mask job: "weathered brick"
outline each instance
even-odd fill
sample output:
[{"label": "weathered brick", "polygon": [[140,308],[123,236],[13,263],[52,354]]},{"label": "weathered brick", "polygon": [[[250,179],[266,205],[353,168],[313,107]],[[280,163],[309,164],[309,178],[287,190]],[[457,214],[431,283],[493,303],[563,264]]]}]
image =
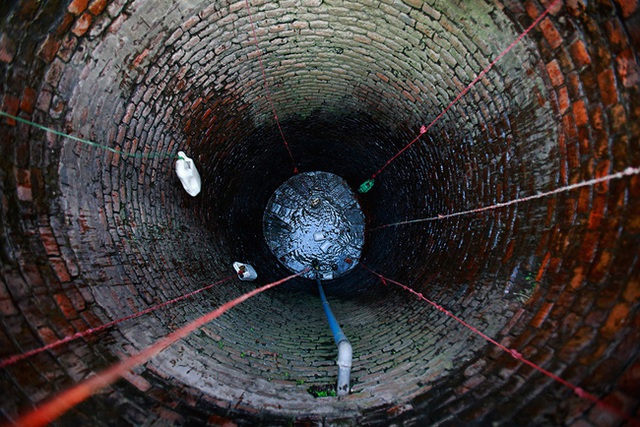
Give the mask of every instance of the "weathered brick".
[{"label": "weathered brick", "polygon": [[57,294],[53,296],[58,306],[64,315],[68,319],[76,319],[78,316],[78,314],[70,300],[69,300],[65,294]]},{"label": "weathered brick", "polygon": [[614,0],[620,7],[622,10],[622,14],[625,18],[630,16],[637,11],[639,7],[639,3],[638,0]]},{"label": "weathered brick", "polygon": [[588,114],[586,109],[584,100],[581,99],[574,102],[573,105],[573,114],[575,122],[577,126],[582,126],[588,124]]},{"label": "weathered brick", "polygon": [[607,69],[598,74],[598,83],[600,90],[602,100],[605,106],[610,106],[616,103],[618,99],[616,86],[614,78],[613,70]]},{"label": "weathered brick", "polygon": [[633,57],[631,50],[625,50],[616,57],[616,71],[624,87],[629,88],[635,87],[640,81],[640,67]]},{"label": "weathered brick", "polygon": [[50,259],[51,265],[56,275],[61,282],[65,283],[71,281],[71,278],[65,264],[62,260],[58,258],[52,257]]},{"label": "weathered brick", "polygon": [[545,320],[549,314],[554,305],[554,304],[549,302],[545,302],[540,309],[531,322],[531,326],[538,328],[540,327]]},{"label": "weathered brick", "polygon": [[91,14],[87,12],[82,14],[76,21],[72,28],[72,33],[79,37],[83,36],[89,28],[92,22],[93,18]]},{"label": "weathered brick", "polygon": [[550,18],[546,18],[541,21],[539,25],[541,30],[542,30],[543,34],[547,41],[550,45],[554,49],[560,46],[563,42],[562,36],[560,34],[553,23],[551,22]]},{"label": "weathered brick", "polygon": [[86,10],[89,0],[72,0],[68,7],[67,8],[68,12],[69,12],[75,15],[79,15]]},{"label": "weathered brick", "polygon": [[601,329],[601,333],[606,337],[612,339],[621,330],[628,321],[630,309],[627,303],[619,303],[613,307],[605,324]]},{"label": "weathered brick", "polygon": [[89,10],[92,14],[97,16],[98,15],[102,13],[106,7],[108,1],[104,0],[92,0],[90,4],[89,5]]},{"label": "weathered brick", "polygon": [[[15,116],[18,114],[20,102],[19,98],[11,95],[6,94],[3,98],[2,106],[2,110],[10,114]],[[6,118],[6,123],[10,125],[16,125],[16,119]]]},{"label": "weathered brick", "polygon": [[585,44],[582,40],[578,39],[570,45],[570,51],[573,61],[577,68],[579,68],[591,64],[591,59],[588,52]]},{"label": "weathered brick", "polygon": [[33,113],[35,106],[37,98],[37,93],[35,89],[29,87],[25,87],[22,96],[20,104],[20,109],[28,113]]},{"label": "weathered brick", "polygon": [[560,68],[559,64],[557,60],[554,60],[547,64],[546,68],[552,83],[555,86],[559,86],[564,83],[564,77]]},{"label": "weathered brick", "polygon": [[16,53],[16,45],[15,41],[10,38],[5,32],[0,35],[0,62],[11,63]]}]

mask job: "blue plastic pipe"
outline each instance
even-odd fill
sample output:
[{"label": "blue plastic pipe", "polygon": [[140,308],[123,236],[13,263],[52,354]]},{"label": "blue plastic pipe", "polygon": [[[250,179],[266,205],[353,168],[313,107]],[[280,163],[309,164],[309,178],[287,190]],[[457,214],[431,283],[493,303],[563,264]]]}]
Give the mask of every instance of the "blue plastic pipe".
[{"label": "blue plastic pipe", "polygon": [[338,323],[332,311],[324,293],[323,288],[319,279],[317,279],[318,289],[326,316],[335,341],[338,347],[338,377],[337,396],[343,396],[349,393],[350,372],[352,365],[352,348],[349,342]]}]

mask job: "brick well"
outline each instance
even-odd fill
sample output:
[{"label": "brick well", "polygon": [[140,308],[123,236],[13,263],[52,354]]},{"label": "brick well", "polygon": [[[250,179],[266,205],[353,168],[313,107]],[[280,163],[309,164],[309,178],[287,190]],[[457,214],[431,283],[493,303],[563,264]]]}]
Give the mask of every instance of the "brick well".
[{"label": "brick well", "polygon": [[[0,423],[9,422],[50,397],[241,294],[289,274],[272,255],[262,237],[262,214],[272,192],[293,174],[293,167],[273,116],[264,85],[260,59],[283,132],[300,171],[323,170],[341,175],[355,189],[414,137],[551,3],[546,0],[509,1],[363,0],[249,0],[258,46],[254,42],[245,1],[144,0],[19,0],[0,3],[0,109],[8,113],[139,157],[130,157],[54,135],[2,117],[0,127],[0,357],[7,357],[131,314],[232,275],[232,261],[248,261],[259,271],[256,284],[232,280],[174,305],[0,369]],[[61,417],[56,425],[245,425],[249,426],[526,425],[619,426],[627,422],[495,348],[417,298],[359,268],[325,286],[331,305],[354,349],[351,393],[345,398],[313,398],[307,388],[336,382],[335,347],[313,284],[300,278],[253,298],[174,345]],[[368,231],[362,263],[390,278],[406,284],[529,359],[634,417],[640,416],[640,177],[634,176],[473,215]],[[368,227],[472,209],[540,193],[640,165],[640,7],[637,1],[601,0],[591,2],[568,0],[561,2],[414,145],[379,175],[371,192],[359,196]],[[196,199],[186,195],[175,175],[173,158],[138,156],[183,150],[194,159],[202,175],[203,191]]]}]

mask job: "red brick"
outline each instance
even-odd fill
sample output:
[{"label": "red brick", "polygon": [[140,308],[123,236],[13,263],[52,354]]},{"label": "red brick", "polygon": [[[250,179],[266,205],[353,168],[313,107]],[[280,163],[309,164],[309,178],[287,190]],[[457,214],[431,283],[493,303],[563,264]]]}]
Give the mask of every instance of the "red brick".
[{"label": "red brick", "polygon": [[630,309],[627,303],[619,303],[613,307],[605,324],[600,330],[603,336],[609,339],[613,339],[624,326],[628,322],[629,318]]},{"label": "red brick", "polygon": [[540,11],[537,6],[537,3],[532,1],[533,0],[527,0],[525,4],[525,8],[528,15],[531,19],[535,19],[539,16],[540,12]]},{"label": "red brick", "polygon": [[183,424],[184,422],[183,416],[176,412],[160,406],[156,406],[153,410],[162,420],[165,424],[172,425],[176,425]]},{"label": "red brick", "polygon": [[604,115],[602,107],[598,105],[592,109],[591,112],[591,117],[590,119],[592,127],[596,130],[603,130],[604,128]]},{"label": "red brick", "polygon": [[554,61],[549,62],[546,66],[548,74],[550,78],[552,84],[556,87],[562,85],[564,82],[564,77],[561,70],[557,59],[552,60]]},{"label": "red brick", "polygon": [[615,2],[619,5],[622,12],[623,17],[627,18],[628,17],[638,10],[639,2],[638,0],[615,0]]},{"label": "red brick", "polygon": [[588,326],[583,326],[574,333],[571,336],[566,342],[564,346],[558,354],[558,358],[561,360],[568,361],[579,352],[591,344],[595,334],[595,330]]},{"label": "red brick", "polygon": [[68,33],[76,17],[74,14],[69,13],[65,13],[54,33],[56,39],[60,39]]},{"label": "red brick", "polygon": [[37,92],[33,88],[27,87],[23,91],[22,97],[20,105],[20,109],[28,113],[33,113],[37,99]]},{"label": "red brick", "polygon": [[83,311],[81,314],[82,319],[92,328],[96,328],[104,324],[103,323],[94,313],[93,313],[89,311]]},{"label": "red brick", "polygon": [[515,248],[515,243],[512,239],[508,244],[503,257],[502,260],[502,264],[506,264],[512,256]]},{"label": "red brick", "polygon": [[386,83],[389,83],[389,77],[388,77],[381,73],[376,73],[376,77],[377,75],[379,79]]},{"label": "red brick", "polygon": [[12,62],[16,52],[16,45],[14,41],[5,34],[4,33],[0,35],[0,62],[8,63]]},{"label": "red brick", "polygon": [[69,298],[64,294],[57,294],[53,296],[64,315],[67,319],[74,319],[78,317],[78,314]]},{"label": "red brick", "polygon": [[[3,98],[2,110],[12,115],[16,116],[19,111],[20,100],[16,97],[11,95],[5,94]],[[16,120],[9,118],[6,119],[7,124],[14,126],[16,125]]]},{"label": "red brick", "polygon": [[49,35],[41,46],[38,52],[38,56],[47,62],[51,62],[54,58],[61,44],[61,41],[57,39],[50,35]]},{"label": "red brick", "polygon": [[[582,157],[586,159],[586,166],[588,167],[587,176],[591,176],[592,165],[593,159],[586,156],[591,156],[591,148],[592,144],[591,133],[591,129],[586,126],[581,126],[578,130],[578,134],[579,152]],[[582,160],[583,165],[585,160]]]},{"label": "red brick", "polygon": [[540,22],[539,26],[542,31],[545,38],[552,48],[554,49],[560,46],[563,42],[562,36],[560,34],[557,30],[554,25],[549,18],[545,18],[542,22]]},{"label": "red brick", "polygon": [[69,5],[67,9],[69,12],[75,15],[78,15],[85,11],[87,7],[89,0],[73,0]]},{"label": "red brick", "polygon": [[[606,276],[610,269],[613,258],[611,252],[607,250],[602,250],[604,251],[599,252],[591,266],[589,273],[589,280],[592,282],[601,282]],[[606,289],[610,291],[610,288]]]},{"label": "red brick", "polygon": [[404,90],[402,92],[404,96],[412,102],[413,102],[417,101],[415,99],[408,91]]},{"label": "red brick", "polygon": [[79,37],[85,34],[89,28],[92,22],[93,16],[89,13],[84,13],[76,22],[71,30],[75,35]]},{"label": "red brick", "polygon": [[633,304],[637,303],[640,299],[640,279],[636,278],[631,278],[627,284],[626,288],[624,292],[623,296],[624,300]]},{"label": "red brick", "polygon": [[542,279],[548,267],[549,263],[551,259],[551,253],[547,252],[544,257],[540,264],[540,266],[536,275],[536,281],[540,282]]},{"label": "red brick", "polygon": [[620,129],[625,126],[627,120],[626,111],[623,105],[619,104],[614,105],[616,106],[611,107],[608,111],[610,119],[610,124],[613,129]]},{"label": "red brick", "polygon": [[48,327],[43,326],[43,327],[38,328],[38,334],[44,344],[49,344],[58,341],[59,339],[58,337],[53,330]]},{"label": "red brick", "polygon": [[531,326],[538,328],[540,327],[549,314],[554,305],[552,302],[545,302],[542,306],[538,312],[531,321]]},{"label": "red brick", "polygon": [[624,87],[630,88],[638,85],[640,78],[640,68],[634,58],[631,50],[625,50],[616,57],[616,67],[618,75]]},{"label": "red brick", "polygon": [[1,315],[6,317],[15,315],[19,313],[18,309],[10,299],[0,299],[0,313]]},{"label": "red brick", "polygon": [[[611,170],[611,161],[607,159],[604,159],[597,163],[595,170],[595,178],[602,178],[609,174]],[[604,194],[608,193],[609,189],[609,181],[605,181],[595,185],[595,192],[598,194]]]},{"label": "red brick", "polygon": [[589,212],[589,208],[591,199],[591,189],[584,187],[579,190],[578,204],[577,209],[579,213],[585,213]]},{"label": "red brick", "polygon": [[567,88],[571,99],[577,99],[582,97],[584,95],[582,82],[578,74],[572,72],[568,72],[570,73],[565,74],[565,79]]},{"label": "red brick", "polygon": [[617,52],[628,48],[628,44],[626,36],[622,25],[619,19],[615,18],[606,22],[604,27],[605,27],[608,37],[610,46],[612,51]]},{"label": "red brick", "polygon": [[557,91],[558,101],[558,105],[560,114],[562,115],[568,110],[570,106],[570,102],[568,92],[566,88],[567,87],[562,87]]},{"label": "red brick", "polygon": [[586,46],[582,40],[577,40],[571,44],[569,50],[575,66],[578,68],[591,64],[591,59],[588,53]]},{"label": "red brick", "polygon": [[39,228],[40,239],[43,244],[46,253],[50,256],[54,256],[60,254],[58,245],[51,229],[52,228],[46,227]]},{"label": "red brick", "polygon": [[640,360],[628,368],[626,370],[618,382],[620,389],[624,392],[632,396],[640,396]]},{"label": "red brick", "polygon": [[640,197],[640,177],[639,175],[635,175],[630,178],[630,180],[629,191],[631,196],[636,197]]},{"label": "red brick", "polygon": [[208,425],[224,427],[237,427],[237,424],[235,423],[230,419],[225,418],[215,414],[208,417]]},{"label": "red brick", "polygon": [[84,298],[80,292],[75,288],[71,288],[66,291],[66,295],[72,303],[74,308],[78,311],[83,311],[86,307],[86,302]]},{"label": "red brick", "polygon": [[51,266],[56,274],[61,283],[71,282],[71,278],[65,264],[63,260],[59,258],[51,258],[50,261]]},{"label": "red brick", "polygon": [[580,248],[580,259],[582,262],[589,263],[593,260],[599,241],[600,233],[594,231],[590,231],[585,234],[583,239],[582,244]]},{"label": "red brick", "polygon": [[578,359],[581,364],[587,365],[591,365],[600,360],[608,349],[607,343],[603,342],[596,342],[597,346],[598,347],[594,346],[595,349],[590,351],[585,354],[581,355]]},{"label": "red brick", "polygon": [[597,195],[594,199],[588,223],[588,227],[591,231],[599,228],[601,224],[604,217],[607,201],[607,197],[603,195]]},{"label": "red brick", "polygon": [[618,99],[617,94],[617,90],[615,82],[613,70],[611,69],[607,69],[600,73],[597,78],[602,100],[605,106],[610,106],[616,103]]},{"label": "red brick", "polygon": [[105,9],[107,2],[106,0],[93,0],[89,6],[89,11],[94,15],[99,15]]},{"label": "red brick", "polygon": [[586,109],[584,100],[581,99],[574,102],[573,105],[573,114],[575,122],[577,126],[582,126],[588,123],[588,114]]}]

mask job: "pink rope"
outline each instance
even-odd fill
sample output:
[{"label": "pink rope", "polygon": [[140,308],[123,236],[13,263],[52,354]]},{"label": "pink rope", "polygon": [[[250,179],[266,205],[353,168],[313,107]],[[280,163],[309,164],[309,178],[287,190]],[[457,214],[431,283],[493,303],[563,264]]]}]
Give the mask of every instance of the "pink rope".
[{"label": "pink rope", "polygon": [[57,395],[47,402],[22,416],[16,421],[15,426],[21,426],[30,427],[47,425],[70,409],[85,400],[98,390],[108,386],[137,365],[144,363],[177,341],[187,336],[192,332],[219,317],[230,309],[258,294],[303,274],[309,269],[253,290],[237,298],[202,316],[183,327],[171,333],[145,349],[77,384],[71,388]]},{"label": "pink rope", "polygon": [[35,349],[3,359],[0,363],[0,368],[4,368],[25,359],[48,350],[55,348],[65,343],[90,335],[101,332],[115,325],[125,321],[133,319],[152,312],[158,309],[177,302],[195,295],[233,278],[236,275],[232,275],[221,280],[192,292],[146,309],[128,316],[115,320],[97,327],[88,329],[84,331],[73,334],[64,338]]},{"label": "pink rope", "polygon": [[626,176],[636,175],[640,174],[640,168],[629,167],[620,172],[562,187],[546,192],[513,200],[471,210],[463,211],[431,217],[404,221],[378,226],[370,229],[370,231],[395,226],[447,219],[449,218],[477,213],[501,208],[537,199],[587,186],[591,186],[614,179],[620,179]]},{"label": "pink rope", "polygon": [[525,358],[517,350],[506,347],[455,315],[438,304],[428,299],[424,295],[401,283],[384,276],[372,270],[363,264],[360,264],[367,270],[379,278],[385,285],[390,282],[406,290],[464,326],[487,341],[504,351],[514,358],[520,361],[567,387],[571,389],[578,397],[589,400],[599,406],[628,420],[632,420],[631,416],[623,412],[617,408],[599,399],[594,395],[587,392],[581,388],[569,382]]},{"label": "pink rope", "polygon": [[418,140],[425,133],[431,129],[433,125],[441,119],[447,111],[471,89],[489,70],[517,44],[535,27],[539,24],[555,5],[562,0],[554,0],[534,22],[526,29],[504,50],[484,69],[480,72],[474,80],[451,101],[445,109],[427,126],[421,126],[419,135],[417,136],[384,164],[380,169],[371,176],[372,180],[378,175],[391,163]]},{"label": "pink rope", "polygon": [[250,22],[254,41],[258,54],[258,58],[264,84],[267,99],[270,106],[281,137],[294,167],[294,173],[299,173],[293,156],[288,143],[283,132],[277,113],[274,102],[273,102],[268,84],[265,70],[262,58],[262,54],[257,37],[254,23],[250,8],[249,0],[245,0],[246,7]]}]

